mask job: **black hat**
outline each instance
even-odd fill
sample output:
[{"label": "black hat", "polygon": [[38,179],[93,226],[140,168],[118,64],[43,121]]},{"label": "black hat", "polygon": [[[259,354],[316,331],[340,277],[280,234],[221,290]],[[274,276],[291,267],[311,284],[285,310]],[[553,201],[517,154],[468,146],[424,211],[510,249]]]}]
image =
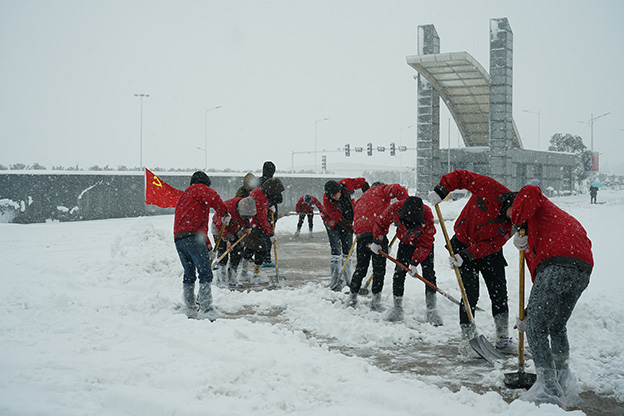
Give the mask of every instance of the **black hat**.
[{"label": "black hat", "polygon": [[504,214],[509,207],[511,207],[518,193],[516,192],[508,192],[502,194],[498,196],[498,199],[501,204],[501,212]]},{"label": "black hat", "polygon": [[270,178],[265,181],[261,186],[261,188],[269,200],[276,199],[285,189],[280,179],[276,178]]},{"label": "black hat", "polygon": [[266,161],[263,165],[262,172],[262,177],[266,179],[272,178],[273,177],[276,170],[274,163],[270,161]]},{"label": "black hat", "polygon": [[324,187],[326,196],[331,199],[331,197],[341,191],[342,191],[342,187],[337,181],[331,180],[327,181]]},{"label": "black hat", "polygon": [[306,194],[303,199],[303,202],[307,204],[310,204],[312,201],[312,196],[308,194]]},{"label": "black hat", "polygon": [[191,178],[190,185],[197,184],[204,184],[208,186],[212,185],[211,184],[211,180],[205,172],[201,171],[198,171],[193,174]]},{"label": "black hat", "polygon": [[416,196],[410,196],[404,200],[402,207],[398,210],[399,220],[402,223],[408,228],[414,228],[423,224],[424,224],[424,210],[423,203],[421,198]]}]

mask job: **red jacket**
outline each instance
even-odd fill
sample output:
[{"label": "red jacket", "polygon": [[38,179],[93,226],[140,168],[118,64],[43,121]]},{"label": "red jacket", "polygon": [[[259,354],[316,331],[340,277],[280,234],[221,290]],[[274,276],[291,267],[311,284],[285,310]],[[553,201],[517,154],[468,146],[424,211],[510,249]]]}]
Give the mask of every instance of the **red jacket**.
[{"label": "red jacket", "polygon": [[268,215],[269,203],[267,198],[260,186],[251,191],[250,196],[253,197],[256,203],[256,214],[252,220],[252,224],[256,226],[261,228],[264,233],[268,236],[273,236],[273,230],[271,225],[268,220]]},{"label": "red jacket", "polygon": [[393,223],[397,226],[396,235],[398,239],[404,243],[415,247],[412,259],[412,264],[420,263],[424,261],[429,254],[433,247],[434,237],[436,230],[434,224],[434,218],[431,210],[427,205],[423,205],[425,224],[420,226],[414,231],[407,236],[408,228],[399,221],[399,216],[398,212],[403,205],[405,201],[401,200],[390,205],[377,220],[373,229],[373,236],[375,240],[381,241],[388,232],[389,226]]},{"label": "red jacket", "polygon": [[[240,197],[236,197],[223,202],[231,216],[230,222],[225,228],[222,237],[225,241],[236,239],[237,235],[241,228],[251,227],[251,220],[244,220],[238,213],[236,208],[238,201],[245,198]],[[214,230],[219,233],[223,224],[220,216],[213,216]]]},{"label": "red jacket", "polygon": [[591,248],[592,244],[587,235],[586,231],[576,219],[558,207],[542,194],[538,186],[528,185],[521,189],[514,201],[512,208],[511,219],[514,224],[522,224],[526,223],[529,248],[525,251],[525,258],[534,282],[537,271],[551,264],[573,263],[585,268],[591,273],[594,264]]},{"label": "red jacket", "polygon": [[175,208],[174,229],[174,235],[186,232],[199,232],[207,236],[210,210],[211,208],[215,210],[218,217],[222,217],[226,215],[228,211],[222,200],[216,191],[204,184],[197,183],[188,187],[180,197]]},{"label": "red jacket", "polygon": [[359,198],[354,208],[354,221],[353,228],[356,235],[373,231],[373,227],[380,216],[390,204],[392,199],[405,200],[409,195],[407,190],[398,184],[386,185],[382,184],[370,188]]},{"label": "red jacket", "polygon": [[482,258],[501,250],[505,243],[509,239],[511,231],[511,223],[504,213],[500,213],[502,206],[497,197],[510,191],[509,189],[492,178],[463,170],[456,170],[443,176],[438,186],[444,187],[447,193],[457,189],[465,189],[471,192],[471,196],[455,223],[454,228],[455,234],[458,240],[467,245],[466,251],[461,252],[472,259]]},{"label": "red jacket", "polygon": [[305,196],[302,196],[298,201],[296,204],[296,209],[294,210],[298,213],[312,213],[314,210],[314,205],[315,205],[320,208],[319,209],[320,211],[321,203],[316,197],[312,196],[311,197],[312,200],[310,204],[305,203],[304,200]]},{"label": "red jacket", "polygon": [[[347,178],[337,182],[343,186],[340,202],[332,200],[325,193],[323,196],[323,208],[319,207],[320,209],[323,220],[328,227],[333,230],[343,217],[343,211],[340,205],[343,204],[343,209],[353,212],[354,200],[348,195],[356,189],[361,189],[366,183],[365,178]],[[352,224],[353,218],[349,218],[351,214],[347,213],[344,220],[348,225]],[[351,206],[347,207],[350,202]]]}]

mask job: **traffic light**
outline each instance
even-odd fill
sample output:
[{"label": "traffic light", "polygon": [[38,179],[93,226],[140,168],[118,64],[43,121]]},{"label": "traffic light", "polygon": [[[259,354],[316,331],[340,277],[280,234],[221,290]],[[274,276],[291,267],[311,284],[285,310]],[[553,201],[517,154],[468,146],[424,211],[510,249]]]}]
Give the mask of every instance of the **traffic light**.
[{"label": "traffic light", "polygon": [[326,172],[326,155],[322,155],[322,171]]},{"label": "traffic light", "polygon": [[396,152],[396,147],[394,142],[393,141],[390,145],[390,154],[391,156],[395,156]]},{"label": "traffic light", "polygon": [[372,143],[368,143],[367,146],[367,154],[368,156],[372,156]]},{"label": "traffic light", "polygon": [[350,146],[349,144],[345,144],[345,156],[349,157],[350,155]]}]

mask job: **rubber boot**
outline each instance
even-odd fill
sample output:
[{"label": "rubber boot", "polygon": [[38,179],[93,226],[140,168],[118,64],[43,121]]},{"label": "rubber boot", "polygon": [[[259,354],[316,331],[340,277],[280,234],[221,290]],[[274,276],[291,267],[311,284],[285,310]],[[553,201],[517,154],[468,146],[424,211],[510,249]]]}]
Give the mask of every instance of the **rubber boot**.
[{"label": "rubber boot", "polygon": [[313,230],[311,227],[309,230],[309,237],[312,238],[313,238]]},{"label": "rubber boot", "polygon": [[240,270],[239,281],[242,282],[248,282],[249,280],[249,271],[248,273],[249,265],[249,261],[246,259],[242,259],[240,265]]},{"label": "rubber boot", "polygon": [[398,322],[403,320],[404,318],[403,301],[403,297],[398,296],[394,296],[394,305],[389,314],[387,320],[391,322]]},{"label": "rubber boot", "polygon": [[208,319],[213,321],[219,316],[214,309],[212,301],[211,284],[210,282],[200,283],[198,294],[199,310],[197,317],[200,319]]},{"label": "rubber boot", "polygon": [[512,338],[509,337],[508,326],[508,313],[502,313],[495,316],[494,317],[495,326],[496,330],[496,341],[495,346],[497,350],[504,354],[517,354],[517,347],[514,343]]},{"label": "rubber boot", "polygon": [[467,358],[476,358],[480,357],[478,353],[473,349],[469,342],[475,337],[476,333],[476,326],[473,324],[460,324],[461,332],[461,340],[459,344],[459,354]]},{"label": "rubber boot", "polygon": [[189,310],[196,311],[197,307],[195,293],[195,282],[191,283],[183,283],[183,298],[184,306]]},{"label": "rubber boot", "polygon": [[300,234],[300,228],[297,228],[297,229],[294,235],[294,238],[298,238]]},{"label": "rubber boot", "polygon": [[370,310],[374,312],[383,312],[384,309],[381,304],[381,293],[377,293],[372,295],[372,299],[370,305]]},{"label": "rubber boot", "polygon": [[357,296],[358,296],[357,292],[352,292],[349,294],[349,298],[347,302],[347,307],[356,308],[358,301]]},{"label": "rubber boot", "polygon": [[227,271],[225,266],[220,265],[217,267],[216,274],[216,283],[217,287],[222,288],[228,287],[227,286]]},{"label": "rubber boot", "polygon": [[227,271],[227,278],[228,286],[231,287],[242,287],[242,284],[238,281],[237,276],[237,272],[233,268],[228,266]]},{"label": "rubber boot", "polygon": [[344,286],[344,282],[342,280],[339,275],[340,273],[340,255],[332,255],[330,261],[331,275],[329,287],[332,291],[341,291]]},{"label": "rubber boot", "polygon": [[443,322],[437,310],[436,301],[436,292],[431,292],[427,290],[425,291],[426,309],[426,321],[430,324],[434,326],[442,326]]}]

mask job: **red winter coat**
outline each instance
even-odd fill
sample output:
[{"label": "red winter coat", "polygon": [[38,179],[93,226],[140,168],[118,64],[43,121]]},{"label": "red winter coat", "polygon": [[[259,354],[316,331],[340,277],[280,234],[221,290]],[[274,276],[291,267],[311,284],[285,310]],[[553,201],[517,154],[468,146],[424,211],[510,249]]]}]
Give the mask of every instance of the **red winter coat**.
[{"label": "red winter coat", "polygon": [[345,228],[347,225],[351,226],[353,219],[348,216],[344,220],[343,217],[343,212],[340,207],[340,204],[346,204],[351,203],[351,207],[345,208],[352,212],[354,202],[349,194],[356,189],[361,189],[366,183],[365,178],[347,178],[337,182],[344,186],[341,194],[340,203],[329,198],[326,193],[323,196],[323,208],[319,207],[320,209],[323,220],[328,227],[332,229],[343,219],[343,220]]},{"label": "red winter coat", "polygon": [[[236,197],[223,202],[231,216],[230,222],[225,228],[222,237],[225,240],[231,240],[236,238],[237,234],[241,229],[251,227],[251,220],[245,220],[237,213],[237,202],[244,198],[240,197]],[[223,224],[220,216],[213,216],[214,230],[219,233]]]},{"label": "red winter coat", "polygon": [[396,184],[390,185],[378,185],[370,188],[359,198],[354,208],[354,225],[353,223],[354,233],[357,235],[368,232],[372,232],[375,224],[378,219],[390,204],[392,199],[405,200],[409,195],[407,190],[400,185]]},{"label": "red winter coat", "polygon": [[312,213],[314,210],[314,205],[315,205],[320,208],[319,209],[320,211],[321,203],[316,197],[312,196],[311,197],[312,200],[310,204],[305,203],[304,200],[305,196],[302,196],[298,201],[296,204],[296,209],[294,210],[298,213]]},{"label": "red winter coat", "polygon": [[217,217],[222,217],[226,215],[228,211],[225,205],[217,192],[205,184],[197,183],[188,187],[180,197],[175,208],[174,229],[174,236],[183,233],[199,232],[204,235],[208,235],[208,228],[210,209],[215,209]]},{"label": "red winter coat", "polygon": [[584,268],[591,272],[594,263],[591,248],[592,244],[587,235],[586,231],[576,219],[558,207],[542,194],[538,186],[528,185],[521,189],[514,201],[512,208],[511,219],[514,224],[522,224],[527,223],[529,248],[525,251],[525,258],[534,282],[537,273],[543,268],[552,264],[572,263]]},{"label": "red winter coat", "polygon": [[509,189],[492,178],[463,170],[456,170],[443,176],[440,181],[440,185],[446,189],[447,193],[457,189],[465,189],[473,193],[455,223],[454,228],[455,234],[458,240],[468,246],[462,253],[468,256],[471,260],[485,257],[501,250],[505,243],[509,239],[511,231],[511,223],[504,213],[500,213],[502,205],[498,199],[500,195],[510,192]]},{"label": "red winter coat", "polygon": [[263,192],[261,187],[258,187],[251,191],[250,196],[253,197],[256,203],[256,209],[257,213],[252,220],[252,224],[261,229],[269,237],[273,235],[272,227],[268,220],[268,214],[269,204],[268,200],[266,196]]},{"label": "red winter coat", "polygon": [[421,263],[426,259],[433,247],[434,237],[436,230],[434,224],[434,218],[431,210],[427,205],[423,205],[424,211],[424,225],[419,226],[415,231],[407,235],[408,228],[399,221],[399,216],[398,212],[403,205],[405,201],[401,200],[390,205],[377,220],[373,229],[373,236],[375,240],[381,241],[388,232],[389,226],[393,223],[397,226],[396,235],[398,239],[404,243],[416,247],[411,260],[412,264]]}]

